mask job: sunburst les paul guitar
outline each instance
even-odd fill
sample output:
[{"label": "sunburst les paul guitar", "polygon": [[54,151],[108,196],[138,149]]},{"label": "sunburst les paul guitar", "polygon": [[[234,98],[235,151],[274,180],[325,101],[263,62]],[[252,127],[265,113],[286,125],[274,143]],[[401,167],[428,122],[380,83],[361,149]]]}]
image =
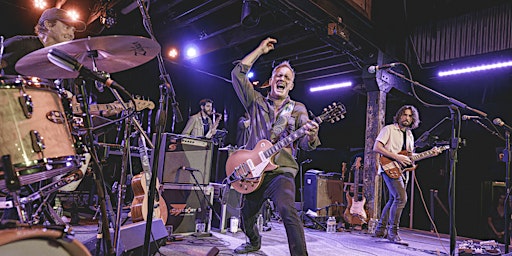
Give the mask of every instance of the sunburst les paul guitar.
[{"label": "sunburst les paul guitar", "polygon": [[[273,161],[273,156],[280,150],[306,134],[306,126],[302,127],[281,140],[274,145],[269,140],[260,140],[256,145],[254,149],[250,150],[241,149],[236,151],[229,156],[226,162],[226,171],[228,183],[238,192],[242,194],[248,194],[256,191],[259,187],[265,171],[275,170],[278,166]],[[318,124],[325,122],[329,122],[333,123],[344,118],[346,112],[344,104],[339,103],[332,103],[329,107],[325,108],[322,114],[314,119]]]},{"label": "sunburst les paul guitar", "polygon": [[[149,185],[152,177],[146,145],[143,137],[139,135],[139,152],[141,160],[142,172],[133,177],[131,184],[134,195],[131,207],[131,212],[132,222],[138,222],[147,219],[148,211],[148,201]],[[164,224],[167,222],[168,214],[166,203],[161,195],[159,182],[157,177],[156,184],[156,191],[154,199],[153,218],[160,218]]]},{"label": "sunburst les paul guitar", "polygon": [[400,154],[408,156],[413,163],[412,165],[404,166],[400,164],[400,163],[382,155],[381,155],[379,159],[381,167],[390,178],[395,179],[399,178],[403,172],[415,170],[417,167],[414,162],[438,155],[440,153],[445,150],[449,148],[449,145],[443,145],[445,146],[435,147],[429,150],[414,155],[404,150],[398,153]]}]

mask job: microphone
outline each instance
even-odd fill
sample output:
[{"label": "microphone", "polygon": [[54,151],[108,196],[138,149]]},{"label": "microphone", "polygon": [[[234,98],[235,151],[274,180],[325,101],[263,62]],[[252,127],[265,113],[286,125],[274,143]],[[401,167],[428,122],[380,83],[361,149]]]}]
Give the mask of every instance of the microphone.
[{"label": "microphone", "polygon": [[512,127],[506,124],[499,118],[495,118],[493,121],[494,124],[505,128],[509,130],[510,131],[512,131]]},{"label": "microphone", "polygon": [[477,119],[481,119],[481,118],[480,116],[476,116],[462,115],[461,119],[464,120]]},{"label": "microphone", "polygon": [[63,52],[55,48],[49,50],[47,57],[53,64],[59,67],[68,71],[73,72],[77,71],[83,76],[100,82],[109,87],[112,86],[121,86],[108,77],[106,77],[99,73],[91,70],[80,63],[74,58]]},{"label": "microphone", "polygon": [[200,172],[198,171],[200,170],[192,168],[184,166],[180,166],[182,167],[178,168],[179,171],[179,169],[186,170],[192,172],[197,171],[195,172]]},{"label": "microphone", "polygon": [[368,67],[368,73],[374,74],[372,73],[374,73],[378,70],[386,69],[394,67],[399,65],[402,63],[397,62],[396,63],[392,63],[380,65],[373,65]]}]

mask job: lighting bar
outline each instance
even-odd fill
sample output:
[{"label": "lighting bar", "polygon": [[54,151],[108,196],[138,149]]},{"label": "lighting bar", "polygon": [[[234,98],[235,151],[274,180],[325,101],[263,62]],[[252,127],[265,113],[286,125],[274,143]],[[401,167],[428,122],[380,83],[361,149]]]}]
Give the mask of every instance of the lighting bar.
[{"label": "lighting bar", "polygon": [[467,73],[476,72],[493,69],[508,67],[512,66],[512,61],[506,61],[508,62],[503,62],[499,63],[491,64],[477,66],[464,68],[460,69],[456,69],[448,71],[442,71],[438,73],[439,78],[440,77],[454,75],[462,74]]},{"label": "lighting bar", "polygon": [[334,84],[326,85],[321,86],[313,87],[310,88],[310,92],[315,92],[328,90],[337,89],[341,88],[348,87],[352,86],[352,82],[341,82],[343,83],[338,83]]}]

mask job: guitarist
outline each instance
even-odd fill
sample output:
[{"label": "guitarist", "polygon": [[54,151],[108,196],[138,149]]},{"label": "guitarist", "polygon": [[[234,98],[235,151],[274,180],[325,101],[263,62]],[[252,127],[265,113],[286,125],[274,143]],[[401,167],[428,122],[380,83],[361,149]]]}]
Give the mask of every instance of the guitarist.
[{"label": "guitarist", "polygon": [[[413,152],[414,146],[414,137],[412,133],[413,129],[417,128],[420,122],[418,110],[414,106],[408,105],[403,105],[397,112],[393,119],[394,123],[384,126],[378,135],[375,142],[373,150],[388,158],[393,159],[404,166],[411,165],[412,161],[406,155],[398,154],[400,151],[405,150],[408,152]],[[405,245],[409,245],[402,240],[398,234],[398,228],[402,211],[407,201],[406,187],[408,175],[408,172],[395,179],[389,177],[379,165],[379,173],[382,177],[389,191],[389,199],[382,211],[380,220],[373,235],[375,237],[385,237],[387,232],[387,239],[392,242]]]},{"label": "guitarist", "polygon": [[211,117],[213,113],[213,100],[209,99],[202,99],[199,103],[200,107],[200,111],[194,115],[190,116],[184,129],[182,132],[183,135],[188,135],[196,137],[200,137],[202,138],[206,137],[210,130],[214,129],[213,124],[214,123]]},{"label": "guitarist", "polygon": [[298,164],[295,159],[295,155],[299,147],[304,150],[314,150],[320,143],[318,136],[319,124],[309,119],[307,110],[304,104],[290,99],[289,93],[294,87],[295,72],[287,61],[276,65],[269,80],[270,92],[266,96],[255,90],[252,84],[247,77],[248,72],[259,57],[272,51],[278,40],[268,37],[261,42],[258,47],[247,55],[240,61],[236,62],[231,74],[233,87],[244,107],[250,115],[250,135],[247,142],[246,149],[251,150],[257,148],[257,142],[266,139],[274,143],[285,137],[301,127],[306,126],[306,135],[298,139],[293,143],[277,152],[273,160],[278,167],[273,170],[268,171],[263,175],[261,185],[256,191],[244,195],[241,212],[243,230],[248,238],[248,242],[243,244],[235,249],[234,253],[243,254],[259,250],[261,246],[261,237],[255,226],[259,210],[268,197],[274,202],[283,220],[287,235],[290,253],[292,255],[307,255],[303,226],[294,204],[295,200],[295,183],[294,178],[298,171]]}]

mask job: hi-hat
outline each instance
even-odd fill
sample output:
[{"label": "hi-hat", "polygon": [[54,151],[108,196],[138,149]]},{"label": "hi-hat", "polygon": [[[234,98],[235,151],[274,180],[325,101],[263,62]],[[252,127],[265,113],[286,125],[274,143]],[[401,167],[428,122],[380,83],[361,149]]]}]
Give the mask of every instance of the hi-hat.
[{"label": "hi-hat", "polygon": [[57,44],[37,50],[28,54],[19,60],[15,67],[17,72],[24,75],[50,79],[71,78],[76,78],[79,74],[75,72],[68,71],[57,66],[50,62],[47,57],[49,50],[55,48],[64,52],[73,57],[79,62],[89,69],[93,69],[94,62],[98,71],[103,71],[109,73],[114,73],[127,70],[143,64],[151,60],[160,52],[161,48],[157,42],[148,38],[139,36],[122,36],[116,35],[114,36],[90,37]]}]

